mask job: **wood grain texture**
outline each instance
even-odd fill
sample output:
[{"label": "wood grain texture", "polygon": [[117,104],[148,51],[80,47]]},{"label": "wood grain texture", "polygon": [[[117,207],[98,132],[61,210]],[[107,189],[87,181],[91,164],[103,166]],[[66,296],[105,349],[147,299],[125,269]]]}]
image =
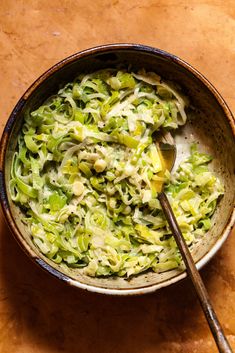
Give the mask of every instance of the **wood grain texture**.
[{"label": "wood grain texture", "polygon": [[[0,5],[0,70],[1,74],[0,95],[0,133],[15,103],[29,85],[42,73],[52,65],[66,56],[85,48],[104,43],[121,42],[137,42],[155,46],[173,53],[189,62],[206,76],[217,87],[229,104],[231,109],[235,113],[235,0],[134,0],[95,0],[63,0],[59,1],[37,0],[1,0]],[[129,298],[106,297],[84,292],[67,287],[50,277],[32,263],[19,248],[0,215],[0,353],[55,353],[59,352],[80,353],[208,353],[217,352],[205,320],[188,281],[176,285],[146,296]],[[216,311],[231,345],[235,350],[235,236],[230,236],[226,243],[209,265],[201,272]]]}]

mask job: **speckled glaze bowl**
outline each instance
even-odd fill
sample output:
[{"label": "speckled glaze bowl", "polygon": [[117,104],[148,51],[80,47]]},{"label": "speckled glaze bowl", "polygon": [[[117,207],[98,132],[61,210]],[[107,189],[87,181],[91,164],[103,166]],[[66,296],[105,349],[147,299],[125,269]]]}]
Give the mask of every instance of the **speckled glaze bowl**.
[{"label": "speckled glaze bowl", "polygon": [[113,67],[122,64],[126,66],[131,65],[134,70],[144,68],[149,71],[154,71],[167,80],[172,80],[180,85],[195,109],[194,113],[190,115],[187,124],[176,133],[177,150],[177,161],[183,158],[192,140],[198,141],[201,150],[211,153],[214,157],[212,168],[219,175],[225,186],[225,195],[221,200],[213,217],[213,227],[202,240],[193,247],[193,256],[199,269],[209,261],[215,254],[229,235],[235,219],[234,205],[235,195],[235,126],[234,119],[226,103],[214,87],[200,73],[187,63],[175,56],[158,49],[141,45],[131,44],[113,44],[93,48],[74,54],[55,65],[35,81],[18,102],[8,120],[2,136],[0,154],[0,192],[3,211],[10,228],[16,239],[31,259],[45,270],[59,279],[75,287],[106,294],[125,295],[149,293],[174,283],[186,277],[186,272],[181,270],[174,270],[159,274],[150,271],[139,275],[128,280],[113,277],[107,278],[91,278],[81,273],[79,269],[70,269],[62,264],[58,265],[48,259],[40,253],[33,243],[28,230],[21,221],[22,215],[20,209],[10,200],[9,191],[10,168],[17,141],[17,137],[22,124],[25,111],[36,109],[47,98],[58,91],[59,87],[73,79],[81,72],[91,72],[102,68]]}]

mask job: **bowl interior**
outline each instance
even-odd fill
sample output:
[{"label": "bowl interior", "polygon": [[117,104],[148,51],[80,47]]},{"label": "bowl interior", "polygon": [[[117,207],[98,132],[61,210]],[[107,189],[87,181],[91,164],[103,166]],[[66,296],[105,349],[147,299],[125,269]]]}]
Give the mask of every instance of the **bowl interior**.
[{"label": "bowl interior", "polygon": [[78,269],[70,269],[63,264],[57,265],[41,254],[31,240],[28,230],[21,222],[22,215],[20,210],[11,201],[9,195],[9,188],[10,168],[17,141],[17,136],[21,128],[24,115],[28,110],[34,110],[39,106],[51,95],[57,92],[60,87],[76,77],[79,73],[90,72],[104,68],[122,66],[128,67],[130,63],[133,70],[144,68],[148,71],[153,71],[159,74],[163,79],[173,81],[179,84],[183,91],[189,98],[191,105],[196,108],[189,116],[187,124],[176,132],[177,152],[177,159],[176,164],[188,154],[189,146],[192,141],[197,141],[200,150],[208,152],[214,157],[211,167],[218,175],[225,185],[225,195],[221,200],[213,217],[213,227],[200,242],[193,247],[193,255],[196,262],[202,259],[212,248],[223,234],[233,209],[235,194],[235,179],[234,175],[235,165],[235,145],[232,129],[220,104],[207,86],[191,71],[184,64],[180,64],[175,58],[159,51],[154,51],[138,48],[117,48],[94,50],[84,54],[76,56],[52,69],[45,76],[40,79],[27,91],[22,100],[11,116],[14,121],[13,126],[10,132],[6,148],[4,173],[8,201],[17,239],[32,257],[33,257],[52,273],[51,267],[68,276],[79,283],[86,284],[101,288],[118,289],[135,289],[147,287],[158,284],[160,286],[167,282],[177,280],[182,270],[174,270],[159,274],[149,272],[141,274],[128,280],[120,278],[92,278],[85,275]]}]

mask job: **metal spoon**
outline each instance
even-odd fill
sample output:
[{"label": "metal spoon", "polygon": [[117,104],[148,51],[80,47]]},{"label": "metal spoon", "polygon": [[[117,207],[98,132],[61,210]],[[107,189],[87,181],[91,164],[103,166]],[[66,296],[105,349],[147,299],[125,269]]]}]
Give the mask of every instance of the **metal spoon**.
[{"label": "metal spoon", "polygon": [[[222,353],[232,353],[232,350],[225,335],[219,322],[216,314],[213,308],[207,291],[205,287],[202,279],[197,269],[191,254],[182,234],[168,199],[163,190],[157,195],[168,223],[177,244],[180,251],[187,270],[189,276],[194,286],[195,291],[197,295],[213,336],[219,352]],[[176,157],[176,147],[175,143],[171,141],[170,143],[160,142],[159,141],[158,146],[161,152],[163,159],[165,159],[167,163],[167,168],[170,172],[174,165]]]}]

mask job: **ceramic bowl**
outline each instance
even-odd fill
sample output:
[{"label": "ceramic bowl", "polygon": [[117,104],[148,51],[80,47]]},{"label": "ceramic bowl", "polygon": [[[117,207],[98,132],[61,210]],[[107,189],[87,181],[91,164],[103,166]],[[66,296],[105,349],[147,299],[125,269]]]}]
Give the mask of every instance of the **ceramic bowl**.
[{"label": "ceramic bowl", "polygon": [[93,48],[74,54],[55,65],[35,81],[22,97],[13,110],[6,124],[1,141],[0,160],[0,185],[1,201],[4,214],[12,232],[16,239],[32,260],[49,273],[73,286],[99,293],[122,295],[141,294],[151,292],[181,280],[187,276],[186,272],[182,270],[174,270],[159,274],[150,271],[139,275],[128,280],[114,277],[106,278],[91,278],[81,273],[79,269],[70,269],[62,264],[58,265],[48,259],[40,253],[33,243],[28,230],[21,221],[22,215],[20,209],[10,200],[9,191],[10,168],[17,141],[17,137],[22,125],[23,118],[25,111],[36,109],[47,98],[58,91],[61,86],[73,79],[80,73],[91,72],[102,68],[113,67],[122,64],[126,66],[131,65],[134,70],[144,68],[149,71],[156,71],[162,78],[178,83],[189,98],[192,106],[195,108],[194,113],[190,115],[187,124],[177,132],[176,139],[178,150],[177,156],[179,160],[184,156],[191,141],[196,140],[199,144],[201,150],[211,153],[214,157],[212,166],[225,185],[225,194],[219,203],[213,218],[213,226],[203,239],[193,247],[193,257],[199,269],[213,257],[228,236],[235,219],[234,205],[235,193],[235,178],[234,174],[235,166],[235,128],[234,119],[226,103],[217,91],[207,79],[190,65],[177,57],[161,50],[146,46],[133,44],[113,44]]}]

